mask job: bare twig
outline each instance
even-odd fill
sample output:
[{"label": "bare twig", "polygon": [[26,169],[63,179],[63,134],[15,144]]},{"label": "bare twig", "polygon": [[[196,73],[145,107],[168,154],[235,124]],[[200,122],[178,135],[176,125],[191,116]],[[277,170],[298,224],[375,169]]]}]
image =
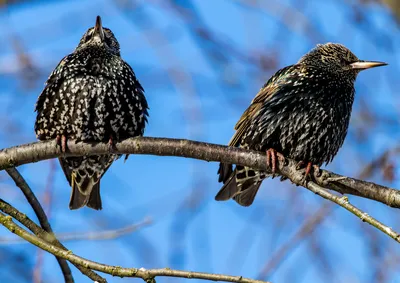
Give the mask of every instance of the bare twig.
[{"label": "bare twig", "polygon": [[[133,224],[117,229],[102,231],[91,232],[77,233],[68,233],[56,234],[56,239],[64,241],[62,242],[69,241],[74,241],[89,240],[93,241],[98,240],[107,240],[114,239],[133,232],[146,226],[151,224],[152,222],[151,218],[145,218],[144,220],[138,223]],[[0,237],[0,245],[3,244],[9,245],[10,244],[20,244],[27,243],[26,241],[18,237]]]},{"label": "bare twig", "polygon": [[[17,220],[31,231],[38,237],[49,243],[54,246],[58,247],[60,249],[67,251],[67,248],[64,246],[55,238],[53,233],[49,233],[47,232],[35,223],[28,217],[24,214],[20,212],[12,206],[6,202],[0,199],[0,210],[5,213],[9,215]],[[81,271],[81,273],[87,276],[94,281],[101,283],[106,283],[107,281],[96,273],[86,267],[72,262],[75,267]]]},{"label": "bare twig", "polygon": [[339,197],[331,193],[327,190],[320,186],[314,183],[310,183],[307,188],[312,191],[316,194],[333,202],[341,206],[350,212],[357,216],[364,222],[366,222],[378,229],[392,238],[396,241],[400,243],[400,235],[391,228],[385,225],[351,204],[350,203],[347,196]]},{"label": "bare twig", "polygon": [[[52,197],[52,193],[55,173],[56,171],[56,161],[57,160],[53,159],[49,162],[50,167],[44,192],[43,200],[42,205],[45,215],[48,219],[50,216],[51,208],[52,200],[51,202]],[[33,273],[33,281],[38,283],[42,282],[42,268],[44,260],[44,251],[40,249],[37,250],[36,263]],[[51,231],[46,231],[49,232]]]},{"label": "bare twig", "polygon": [[[313,213],[313,216],[303,223],[302,227],[298,231],[298,232],[291,237],[286,243],[279,247],[279,249],[273,255],[269,257],[269,261],[265,264],[258,278],[264,278],[271,274],[272,271],[276,271],[278,265],[287,257],[289,253],[293,251],[296,246],[295,243],[297,243],[306,236],[306,234],[312,233],[322,222],[323,218],[329,214],[333,208],[333,204],[324,204],[317,213]],[[373,170],[375,170],[380,167],[383,163],[382,159],[386,160],[388,155],[389,151],[386,151],[380,158],[376,160],[365,166],[359,175],[359,178],[363,179],[369,176]],[[347,177],[338,177],[337,180],[343,179]],[[314,225],[314,227],[310,227],[310,223]],[[321,221],[314,221],[318,219]],[[321,216],[320,212],[323,212]]]},{"label": "bare twig", "polygon": [[[29,186],[21,175],[16,168],[7,168],[6,171],[14,181],[16,185],[20,188],[27,200],[33,209],[39,221],[42,228],[48,233],[53,234],[52,229],[45,213],[40,203]],[[73,276],[66,260],[61,258],[56,257],[56,258],[64,276],[65,282],[74,282]]]},{"label": "bare twig", "polygon": [[70,251],[63,250],[36,236],[26,231],[14,222],[13,222],[12,217],[0,213],[0,223],[4,225],[9,230],[22,238],[44,250],[57,256],[66,259],[71,262],[95,270],[116,276],[123,277],[132,277],[141,278],[147,282],[154,282],[154,278],[163,276],[184,278],[191,279],[201,279],[217,281],[248,283],[265,283],[265,281],[256,280],[240,277],[242,276],[233,276],[207,273],[173,270],[168,268],[158,269],[151,269],[147,270],[143,268],[138,269],[136,268],[125,268],[97,263],[75,255]]}]

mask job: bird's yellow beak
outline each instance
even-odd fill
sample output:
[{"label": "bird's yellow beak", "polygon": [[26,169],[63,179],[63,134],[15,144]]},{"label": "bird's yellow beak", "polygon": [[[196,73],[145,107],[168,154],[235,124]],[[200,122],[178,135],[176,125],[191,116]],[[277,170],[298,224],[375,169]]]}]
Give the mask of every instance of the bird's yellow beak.
[{"label": "bird's yellow beak", "polygon": [[362,70],[363,70],[376,67],[388,65],[388,64],[384,62],[372,61],[365,61],[361,60],[359,61],[351,64],[349,65],[353,68],[351,69]]}]

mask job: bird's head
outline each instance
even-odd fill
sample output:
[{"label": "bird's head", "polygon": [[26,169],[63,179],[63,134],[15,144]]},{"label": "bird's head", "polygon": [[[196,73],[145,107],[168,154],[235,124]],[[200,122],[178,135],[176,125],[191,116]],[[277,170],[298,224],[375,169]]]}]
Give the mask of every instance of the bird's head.
[{"label": "bird's head", "polygon": [[360,71],[375,67],[387,65],[387,63],[374,61],[367,61],[358,59],[349,49],[344,46],[340,44],[332,43],[328,43],[324,44],[319,44],[313,49],[308,53],[301,58],[298,63],[301,64],[311,65],[317,67],[323,68],[327,71],[340,74],[345,74],[355,79],[357,75]]},{"label": "bird's head", "polygon": [[100,46],[107,49],[107,50],[115,55],[120,56],[120,46],[112,31],[109,29],[102,26],[101,16],[97,16],[95,26],[88,29],[82,37],[76,50],[84,48],[88,46]]}]

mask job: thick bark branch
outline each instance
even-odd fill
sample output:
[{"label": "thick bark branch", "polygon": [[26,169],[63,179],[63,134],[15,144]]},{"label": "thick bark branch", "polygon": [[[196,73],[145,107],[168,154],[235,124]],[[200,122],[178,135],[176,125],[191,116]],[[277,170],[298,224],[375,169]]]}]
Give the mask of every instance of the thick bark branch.
[{"label": "thick bark branch", "polygon": [[[149,154],[163,156],[173,156],[193,158],[208,161],[216,161],[242,165],[262,170],[268,170],[265,160],[265,154],[259,152],[246,150],[238,148],[229,148],[225,146],[186,140],[143,137],[130,139],[117,143],[113,152],[124,154]],[[277,173],[289,178],[293,183],[308,187],[314,183],[325,188],[336,191],[343,194],[349,194],[371,199],[396,208],[400,208],[400,191],[390,188],[373,183],[342,176],[326,170],[321,170],[320,176],[314,176],[314,180],[304,183],[304,170],[296,170],[296,162],[288,159],[287,164],[278,168]],[[27,144],[10,148],[0,151],[0,170],[20,165],[57,157],[63,155],[54,141]],[[64,156],[74,156],[94,154],[105,154],[109,153],[109,146],[105,143],[76,143],[73,141],[68,141],[68,147],[69,151]]]}]

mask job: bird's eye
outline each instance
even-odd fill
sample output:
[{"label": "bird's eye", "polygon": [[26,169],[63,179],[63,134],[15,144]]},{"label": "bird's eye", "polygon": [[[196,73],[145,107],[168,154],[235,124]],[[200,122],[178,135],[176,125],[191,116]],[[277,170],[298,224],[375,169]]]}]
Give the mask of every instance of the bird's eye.
[{"label": "bird's eye", "polygon": [[106,44],[110,46],[112,45],[112,41],[110,37],[107,35],[106,34],[105,40]]},{"label": "bird's eye", "polygon": [[109,47],[116,48],[117,46],[116,41],[115,43],[115,39],[112,34],[111,34],[107,32],[105,34],[105,42]]},{"label": "bird's eye", "polygon": [[93,37],[94,29],[93,29],[88,33],[87,38],[87,40],[89,40]]}]

